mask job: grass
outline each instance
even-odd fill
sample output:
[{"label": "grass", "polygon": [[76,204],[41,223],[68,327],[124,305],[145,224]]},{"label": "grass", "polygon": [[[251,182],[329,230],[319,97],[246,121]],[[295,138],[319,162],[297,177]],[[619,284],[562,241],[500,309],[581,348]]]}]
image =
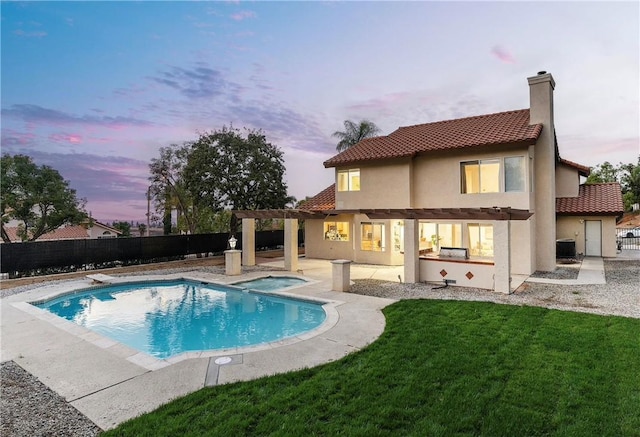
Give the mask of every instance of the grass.
[{"label": "grass", "polygon": [[539,308],[510,306],[487,303],[425,300],[406,300],[385,308],[387,327],[380,339],[366,349],[324,366],[242,383],[206,388],[161,407],[155,411],[125,423],[103,436],[217,436],[221,435],[330,436],[462,436],[469,435],[504,436],[640,436],[640,320],[620,317],[607,317]]}]

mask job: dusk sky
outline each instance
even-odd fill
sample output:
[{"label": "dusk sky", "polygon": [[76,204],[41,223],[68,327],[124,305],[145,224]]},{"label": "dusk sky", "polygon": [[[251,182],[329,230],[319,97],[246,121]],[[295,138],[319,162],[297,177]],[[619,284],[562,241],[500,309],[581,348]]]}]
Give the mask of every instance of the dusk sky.
[{"label": "dusk sky", "polygon": [[262,129],[268,140],[284,152],[289,194],[299,199],[316,194],[333,182],[333,169],[324,169],[322,162],[335,154],[336,139],[330,136],[346,120],[370,119],[386,134],[402,126],[529,107],[528,77],[543,69],[555,78],[555,122],[561,157],[592,167],[603,162],[636,162],[640,151],[640,7],[638,2],[185,2],[1,2],[1,117],[2,153],[30,155],[36,163],[53,166],[87,202],[87,208],[97,220],[145,220],[149,162],[163,146],[197,139],[198,133],[218,129],[225,125]]}]

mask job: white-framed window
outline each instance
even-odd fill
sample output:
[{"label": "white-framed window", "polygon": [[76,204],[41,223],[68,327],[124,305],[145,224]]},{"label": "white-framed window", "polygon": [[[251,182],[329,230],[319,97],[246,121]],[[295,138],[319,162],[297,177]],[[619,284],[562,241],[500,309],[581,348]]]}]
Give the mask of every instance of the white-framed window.
[{"label": "white-framed window", "polygon": [[469,253],[471,256],[484,257],[494,257],[493,225],[489,224],[475,224],[471,223],[467,225],[468,235],[468,243]]},{"label": "white-framed window", "polygon": [[385,252],[385,225],[382,223],[363,222],[361,225],[361,250],[366,251],[372,251]]},{"label": "white-framed window", "polygon": [[462,234],[462,225],[459,223],[444,223],[422,222],[419,223],[419,246],[421,255],[430,253],[437,254],[441,247],[463,247]]},{"label": "white-framed window", "polygon": [[349,169],[347,170],[338,170],[337,177],[338,191],[360,191],[360,169]]},{"label": "white-framed window", "polygon": [[461,193],[466,194],[509,192],[525,192],[525,161],[523,156],[510,157],[460,162],[461,188]]},{"label": "white-framed window", "polygon": [[349,222],[324,221],[324,240],[335,241],[349,241]]}]

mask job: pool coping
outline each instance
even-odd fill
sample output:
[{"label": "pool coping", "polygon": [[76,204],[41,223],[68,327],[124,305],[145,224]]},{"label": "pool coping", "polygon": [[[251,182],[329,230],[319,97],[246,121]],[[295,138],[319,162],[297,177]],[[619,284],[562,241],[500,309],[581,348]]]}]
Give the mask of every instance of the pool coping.
[{"label": "pool coping", "polygon": [[152,410],[173,399],[205,387],[253,379],[315,366],[334,361],[363,348],[377,339],[384,329],[385,323],[381,310],[395,300],[331,291],[331,280],[327,273],[328,265],[314,274],[297,275],[293,272],[279,271],[258,271],[229,276],[197,271],[173,274],[130,275],[115,277],[113,283],[181,278],[232,285],[236,282],[267,276],[290,276],[304,278],[308,283],[270,294],[317,302],[325,302],[332,313],[320,327],[292,339],[285,339],[264,345],[205,352],[189,352],[164,360],[160,360],[109,339],[28,303],[65,292],[89,288],[91,284],[87,278],[46,285],[0,299],[1,361],[13,360],[59,394],[102,429],[109,429],[128,419]]}]

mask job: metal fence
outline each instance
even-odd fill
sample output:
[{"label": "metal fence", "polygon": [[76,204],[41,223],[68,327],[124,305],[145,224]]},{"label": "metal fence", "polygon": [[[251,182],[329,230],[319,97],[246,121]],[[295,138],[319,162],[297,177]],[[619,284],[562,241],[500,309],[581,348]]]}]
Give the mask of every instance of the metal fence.
[{"label": "metal fence", "polygon": [[[21,272],[29,272],[44,269],[62,268],[67,269],[93,268],[110,263],[133,264],[180,258],[188,255],[201,253],[220,254],[228,248],[229,233],[213,234],[178,235],[149,237],[50,241],[15,243],[5,243],[0,246],[0,272],[14,275]],[[284,244],[284,230],[260,231],[255,234],[256,249],[261,250],[276,248]],[[299,229],[298,240],[300,245],[304,244],[304,231]],[[237,234],[237,249],[242,249],[242,234]]]},{"label": "metal fence", "polygon": [[640,227],[616,227],[616,238],[618,250],[626,249],[631,250],[640,250]]}]

